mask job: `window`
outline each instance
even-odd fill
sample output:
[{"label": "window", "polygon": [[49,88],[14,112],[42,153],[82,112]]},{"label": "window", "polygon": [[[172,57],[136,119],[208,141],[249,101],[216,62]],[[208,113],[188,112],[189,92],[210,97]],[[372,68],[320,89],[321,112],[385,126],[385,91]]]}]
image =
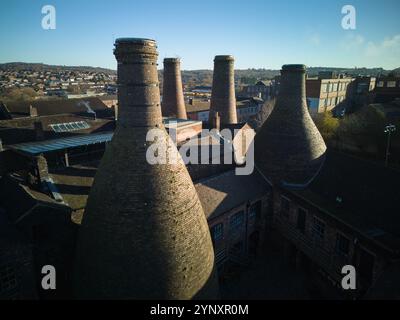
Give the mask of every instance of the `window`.
[{"label": "window", "polygon": [[244,222],[244,213],[245,212],[241,211],[237,213],[236,213],[231,217],[230,222],[230,227],[233,231],[234,230],[240,229]]},{"label": "window", "polygon": [[374,265],[375,257],[367,251],[361,248],[359,254],[359,266],[358,270],[359,270],[361,276],[370,283],[372,282],[373,278]]},{"label": "window", "polygon": [[281,196],[281,212],[284,217],[288,218],[290,209],[290,200],[285,197]]},{"label": "window", "polygon": [[396,81],[389,81],[388,80],[387,85],[388,88],[392,88],[396,87]]},{"label": "window", "polygon": [[305,232],[306,214],[306,210],[300,208],[298,209],[297,224],[297,229],[304,234]]},{"label": "window", "polygon": [[333,90],[334,92],[338,91],[338,83],[334,83],[333,86]]},{"label": "window", "polygon": [[327,85],[326,84],[322,84],[321,89],[322,92],[325,93],[327,92]]},{"label": "window", "polygon": [[324,223],[320,220],[318,218],[314,217],[313,221],[312,232],[312,237],[316,244],[322,246],[323,246],[324,237],[325,233],[325,223]]},{"label": "window", "polygon": [[337,253],[344,255],[348,255],[349,251],[350,244],[350,240],[346,237],[339,233],[337,235],[336,241],[336,245],[335,249]]},{"label": "window", "polygon": [[211,233],[213,242],[216,242],[223,239],[223,225],[224,224],[220,223],[215,225],[211,228]]},{"label": "window", "polygon": [[254,219],[259,219],[260,215],[261,207],[261,200],[250,206],[249,213],[249,217],[248,215],[249,220]]},{"label": "window", "polygon": [[0,293],[3,292],[10,290],[16,287],[17,285],[16,276],[14,270],[15,269],[10,266],[6,266],[0,269]]},{"label": "window", "polygon": [[380,88],[384,87],[384,81],[380,81],[377,83],[377,87],[382,87]]},{"label": "window", "polygon": [[244,242],[240,241],[236,243],[230,248],[229,253],[235,255],[240,255],[243,251],[243,243]]}]

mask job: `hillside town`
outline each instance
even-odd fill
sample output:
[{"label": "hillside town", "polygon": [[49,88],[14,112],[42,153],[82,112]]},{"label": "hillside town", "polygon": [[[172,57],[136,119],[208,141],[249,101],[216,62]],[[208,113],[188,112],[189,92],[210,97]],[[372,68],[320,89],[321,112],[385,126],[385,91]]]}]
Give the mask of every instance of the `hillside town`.
[{"label": "hillside town", "polygon": [[[275,8],[274,23],[263,29],[264,17],[255,12],[257,28],[244,25],[227,36],[215,38],[207,24],[202,25],[209,38],[201,44],[179,27],[181,34],[164,33],[165,23],[153,28],[145,21],[157,11],[164,16],[172,12],[153,8],[145,10],[124,2],[127,12],[144,12],[135,21],[121,27],[125,36],[116,37],[107,30],[98,30],[99,17],[89,15],[95,36],[85,38],[65,26],[69,12],[60,10],[60,22],[42,23],[43,32],[62,31],[47,44],[43,39],[43,61],[72,61],[73,65],[15,62],[21,55],[16,51],[0,51],[0,239],[0,300],[127,300],[159,302],[152,315],[165,315],[162,302],[174,300],[216,301],[230,312],[238,310],[241,300],[400,300],[400,69],[393,57],[400,39],[397,35],[379,42],[354,33],[344,35],[347,30],[344,22],[333,29],[338,35],[330,41],[343,45],[343,39],[350,39],[341,56],[326,52],[324,39],[319,34],[294,35],[299,27],[291,24],[304,8],[300,7],[283,15]],[[280,23],[283,16],[288,24],[289,41],[285,29],[262,42],[259,29],[266,30]],[[122,8],[102,8],[100,1],[97,8],[116,25],[124,16]],[[248,51],[236,43],[252,38],[252,34],[239,32],[242,28],[253,32],[256,40]],[[148,37],[140,37],[131,31],[147,24]],[[79,54],[65,50],[64,44],[76,40]],[[44,19],[53,19],[54,6],[47,4]],[[352,27],[352,6],[346,5],[349,13],[342,18]],[[36,51],[25,50],[26,61],[35,61]],[[186,14],[195,15],[197,8],[188,2]],[[87,33],[80,18],[72,26]],[[333,4],[327,3],[318,9],[321,14]],[[302,15],[309,18],[310,5],[302,4],[308,8]],[[304,30],[309,30],[307,23],[298,19]],[[186,9],[169,2],[172,9]],[[209,23],[215,23],[213,14],[209,12]],[[226,8],[216,8],[215,12],[226,12]],[[362,67],[350,67],[356,60]],[[389,19],[393,9],[385,9]],[[185,312],[177,307],[180,318]]]}]

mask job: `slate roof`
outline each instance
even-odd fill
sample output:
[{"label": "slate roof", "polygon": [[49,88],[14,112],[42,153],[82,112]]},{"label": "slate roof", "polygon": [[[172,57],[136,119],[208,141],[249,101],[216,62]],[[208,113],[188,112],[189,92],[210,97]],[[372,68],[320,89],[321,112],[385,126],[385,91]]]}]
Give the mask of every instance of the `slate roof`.
[{"label": "slate roof", "polygon": [[306,189],[289,191],[311,203],[357,230],[367,237],[396,250],[400,250],[400,171],[394,170],[375,163],[337,152],[328,151],[324,165],[319,173],[313,181]]},{"label": "slate roof", "polygon": [[[195,100],[194,99],[193,104],[190,104],[186,103],[186,109],[187,113],[199,112],[204,111],[209,111],[210,109],[210,102],[208,101]],[[255,102],[259,102],[261,101],[257,98],[246,98],[245,100],[237,101],[236,103],[236,107],[239,108],[243,108],[247,107],[253,103]]]},{"label": "slate roof", "polygon": [[112,110],[105,105],[98,97],[89,97],[88,98],[70,99],[66,99],[36,100],[29,102],[24,101],[22,102],[12,102],[5,105],[13,118],[30,116],[30,106],[36,108],[39,116],[43,116],[63,114],[85,114],[89,110],[85,107],[85,103],[87,103],[91,109],[95,112],[98,118],[106,118],[112,116]]},{"label": "slate roof", "polygon": [[31,213],[32,213],[36,206],[40,206],[51,207],[51,208],[68,212],[69,208],[65,205],[57,202],[47,194],[36,190],[25,184],[22,180],[15,176],[4,175],[0,180],[0,188],[1,194],[0,205],[7,213],[8,219],[13,223],[18,223],[27,217]]},{"label": "slate roof", "polygon": [[[100,119],[94,120],[86,116],[82,116],[70,114],[61,114],[63,115],[58,115],[34,117],[19,118],[8,120],[0,120],[0,138],[4,145],[8,145],[27,142],[31,142],[36,140],[36,136],[34,128],[34,124],[36,121],[40,121],[43,127],[45,139],[51,139],[64,137],[75,136],[78,134],[86,134],[114,130],[115,126],[114,120],[110,119]],[[55,124],[75,122],[79,122],[80,121],[84,121],[89,124],[90,128],[66,132],[54,132],[50,125]]]},{"label": "slate roof", "polygon": [[218,175],[200,181],[194,184],[203,207],[207,219],[211,220],[228,211],[245,203],[250,199],[255,199],[266,195],[271,190],[269,185],[256,170],[250,175],[235,175],[235,169]]}]

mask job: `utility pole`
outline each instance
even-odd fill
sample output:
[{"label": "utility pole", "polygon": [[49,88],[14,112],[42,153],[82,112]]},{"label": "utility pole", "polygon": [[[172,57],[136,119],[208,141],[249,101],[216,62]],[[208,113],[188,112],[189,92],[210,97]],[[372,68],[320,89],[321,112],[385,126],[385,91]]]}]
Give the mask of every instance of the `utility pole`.
[{"label": "utility pole", "polygon": [[388,137],[387,140],[386,155],[385,164],[387,167],[389,163],[390,147],[391,134],[395,132],[396,130],[396,126],[391,124],[390,124],[385,127],[384,133],[386,133]]}]

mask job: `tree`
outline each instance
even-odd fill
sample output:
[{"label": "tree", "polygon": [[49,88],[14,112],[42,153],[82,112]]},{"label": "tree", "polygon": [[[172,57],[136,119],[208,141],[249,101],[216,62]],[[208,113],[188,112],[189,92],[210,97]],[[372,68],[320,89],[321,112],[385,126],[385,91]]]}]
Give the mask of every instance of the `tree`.
[{"label": "tree", "polygon": [[37,95],[37,94],[34,89],[30,88],[21,88],[19,89],[13,89],[7,93],[0,97],[0,101],[1,101],[6,104],[10,102],[21,102],[30,101],[34,100]]},{"label": "tree", "polygon": [[331,112],[325,112],[323,113],[317,114],[314,119],[315,124],[320,132],[325,141],[328,141],[332,139],[336,134],[337,130],[339,126],[339,119],[338,119],[334,117],[333,116]]},{"label": "tree", "polygon": [[354,113],[340,120],[337,130],[337,140],[343,148],[357,149],[359,153],[374,154],[377,156],[384,153],[386,142],[384,131],[387,121],[384,112],[373,105],[369,105]]}]

